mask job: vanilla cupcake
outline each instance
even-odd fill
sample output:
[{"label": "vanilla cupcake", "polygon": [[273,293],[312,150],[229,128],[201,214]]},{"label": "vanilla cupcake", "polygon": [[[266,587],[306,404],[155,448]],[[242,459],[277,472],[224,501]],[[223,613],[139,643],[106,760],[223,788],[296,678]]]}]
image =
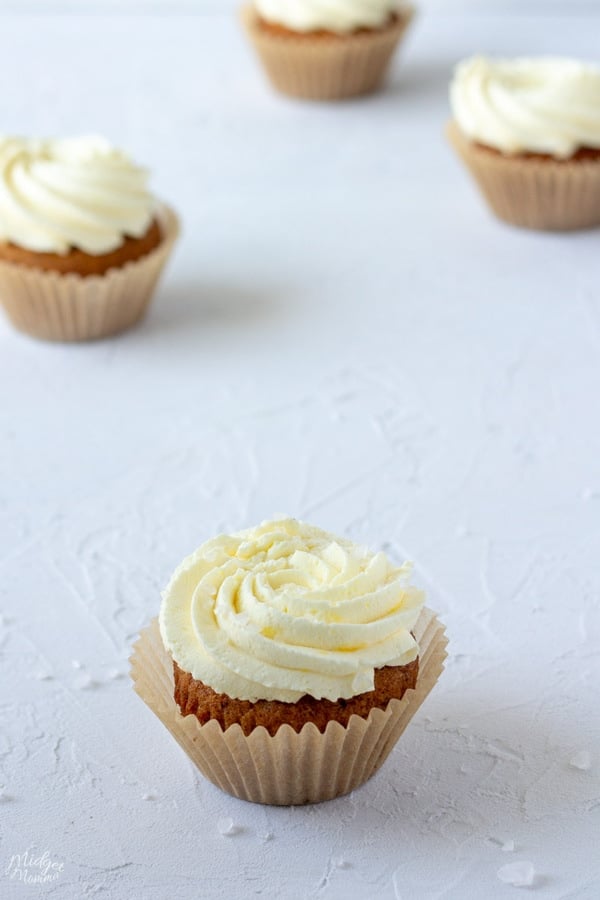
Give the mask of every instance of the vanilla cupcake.
[{"label": "vanilla cupcake", "polygon": [[410,565],[396,566],[382,553],[373,554],[351,542],[292,519],[279,519],[233,535],[222,535],[201,546],[177,568],[163,596],[159,620],[143,633],[131,662],[136,690],[166,725],[207,778],[229,793],[247,800],[284,805],[320,801],[349,792],[367,780],[381,766],[410,719],[439,677],[445,655],[443,630],[433,615],[423,608],[424,595],[410,584]]},{"label": "vanilla cupcake", "polygon": [[413,17],[413,8],[398,0],[346,0],[334,3],[329,0],[256,0],[242,9],[246,29],[269,78],[276,89],[290,96],[315,100],[336,100],[372,92],[378,88],[386,73],[393,54]]},{"label": "vanilla cupcake", "polygon": [[459,63],[449,91],[454,118],[448,129],[450,141],[470,170],[491,208],[499,218],[517,226],[545,230],[571,230],[600,226],[600,68],[569,59],[547,58],[496,60],[476,57]]},{"label": "vanilla cupcake", "polygon": [[61,341],[91,340],[114,334],[134,325],[145,313],[155,286],[177,236],[178,226],[175,214],[155,199],[148,189],[148,173],[99,136],[51,140],[20,138],[0,138],[0,300],[15,327],[37,338]]}]

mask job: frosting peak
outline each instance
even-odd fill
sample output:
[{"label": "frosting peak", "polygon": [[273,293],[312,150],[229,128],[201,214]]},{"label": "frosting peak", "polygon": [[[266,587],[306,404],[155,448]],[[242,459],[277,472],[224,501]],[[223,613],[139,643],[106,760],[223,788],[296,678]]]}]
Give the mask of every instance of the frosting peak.
[{"label": "frosting peak", "polygon": [[154,201],[147,188],[148,174],[102,137],[88,136],[57,140],[14,137],[0,137],[0,241],[10,242],[36,252],[65,253],[74,247],[95,256],[108,253],[122,245],[126,236],[141,237],[147,230],[153,217]]},{"label": "frosting peak", "polygon": [[323,30],[345,33],[361,28],[379,28],[386,24],[391,15],[399,10],[399,0],[255,0],[255,6],[258,13],[265,21],[283,26],[293,31],[304,32]]},{"label": "frosting peak", "polygon": [[550,57],[493,60],[482,57],[475,57],[462,62],[457,66],[450,91],[451,106],[458,125],[467,137],[508,154],[524,152],[545,154],[561,158],[569,158],[581,147],[600,148],[600,68],[571,59]]},{"label": "frosting peak", "polygon": [[336,701],[374,688],[374,669],[389,665],[403,665],[415,659],[419,649],[411,632],[420,614],[424,595],[409,585],[410,565],[394,566],[383,553],[373,554],[351,542],[296,520],[283,518],[231,535],[222,535],[202,545],[177,568],[164,594],[159,621],[164,644],[180,667],[215,690],[236,699],[294,702],[306,694]]}]

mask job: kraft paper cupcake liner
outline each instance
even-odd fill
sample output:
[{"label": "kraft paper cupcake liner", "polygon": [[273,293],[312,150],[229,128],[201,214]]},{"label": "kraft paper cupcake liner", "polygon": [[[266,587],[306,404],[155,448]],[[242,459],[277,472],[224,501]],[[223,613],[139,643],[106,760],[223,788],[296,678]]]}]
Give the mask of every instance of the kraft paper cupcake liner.
[{"label": "kraft paper cupcake liner", "polygon": [[480,146],[467,138],[454,121],[447,126],[448,139],[473,176],[489,206],[498,218],[516,226],[538,230],[559,231],[577,230],[600,226],[600,160],[558,161],[554,160],[506,156]]},{"label": "kraft paper cupcake liner", "polygon": [[131,673],[136,692],[162,722],[207,779],[227,793],[246,801],[277,805],[297,805],[324,801],[350,792],[371,778],[384,762],[395,744],[436,683],[443,669],[447,643],[444,628],[431,610],[423,610],[414,631],[420,646],[420,666],[416,689],[407,691],[401,700],[392,700],[385,710],[373,709],[366,720],[354,714],[346,727],[331,721],[323,734],[310,722],[298,734],[288,724],[280,727],[275,736],[270,736],[264,727],[256,727],[247,737],[237,723],[224,731],[216,721],[201,725],[193,715],[183,717],[173,697],[174,685],[172,659],[163,646],[157,618],[140,635],[131,658]]},{"label": "kraft paper cupcake liner", "polygon": [[312,100],[333,101],[369,93],[377,89],[385,76],[395,49],[405,34],[414,16],[414,8],[402,6],[393,22],[381,29],[330,37],[273,33],[263,28],[253,4],[242,7],[242,21],[253,45],[272,84],[278,91],[293,97]]},{"label": "kraft paper cupcake liner", "polygon": [[157,283],[179,233],[179,224],[175,212],[166,206],[160,206],[156,213],[163,236],[161,243],[146,256],[100,275],[86,277],[73,273],[66,274],[38,269],[0,260],[0,301],[13,325],[19,330],[42,340],[69,342],[94,340],[114,335],[131,327],[143,317],[149,305]]}]

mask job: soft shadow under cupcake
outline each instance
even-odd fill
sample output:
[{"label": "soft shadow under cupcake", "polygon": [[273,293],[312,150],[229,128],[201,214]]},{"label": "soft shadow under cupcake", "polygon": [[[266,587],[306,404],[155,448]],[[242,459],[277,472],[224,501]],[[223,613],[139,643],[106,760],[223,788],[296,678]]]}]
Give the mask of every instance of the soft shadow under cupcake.
[{"label": "soft shadow under cupcake", "polygon": [[257,325],[277,315],[281,307],[280,294],[274,289],[249,289],[240,286],[221,283],[188,282],[169,285],[145,322],[139,334],[147,336],[162,333],[172,335],[176,333],[196,335],[204,334],[212,329],[225,326],[234,329]]}]

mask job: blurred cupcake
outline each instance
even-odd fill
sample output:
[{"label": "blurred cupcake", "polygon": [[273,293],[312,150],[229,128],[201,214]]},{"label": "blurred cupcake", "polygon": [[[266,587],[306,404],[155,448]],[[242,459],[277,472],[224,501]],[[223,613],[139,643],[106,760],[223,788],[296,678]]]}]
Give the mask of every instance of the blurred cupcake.
[{"label": "blurred cupcake", "polygon": [[454,117],[448,129],[449,139],[473,175],[491,208],[499,218],[517,226],[545,230],[571,230],[600,226],[600,68],[569,59],[551,58],[496,60],[475,57],[458,64],[449,94]]},{"label": "blurred cupcake", "polygon": [[243,9],[244,23],[269,78],[276,89],[287,95],[314,100],[336,100],[372,92],[378,88],[386,73],[393,54],[413,17],[413,9],[399,0],[349,0],[333,3],[328,0],[255,0]]},{"label": "blurred cupcake", "polygon": [[144,314],[179,230],[175,214],[152,196],[147,187],[148,174],[101,137],[79,137],[59,140],[0,138],[0,301],[16,328],[38,338],[61,341],[91,340],[111,335],[133,326]]},{"label": "blurred cupcake", "polygon": [[433,615],[423,609],[423,595],[409,584],[410,565],[394,566],[383,553],[373,554],[349,541],[292,519],[281,519],[232,535],[223,535],[207,542],[178,566],[164,594],[159,620],[143,633],[131,661],[136,690],[167,727],[207,778],[227,792],[249,801],[286,805],[321,801],[352,791],[376,772],[441,673],[445,651],[443,630]]}]

